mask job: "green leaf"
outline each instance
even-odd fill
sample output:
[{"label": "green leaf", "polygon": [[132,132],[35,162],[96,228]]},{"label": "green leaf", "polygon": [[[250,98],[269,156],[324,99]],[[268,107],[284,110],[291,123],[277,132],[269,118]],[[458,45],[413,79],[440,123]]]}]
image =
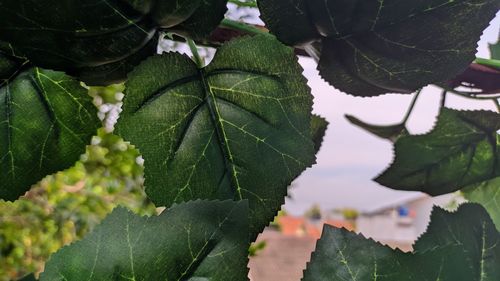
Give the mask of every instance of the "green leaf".
[{"label": "green leaf", "polygon": [[346,119],[351,123],[381,138],[390,140],[390,141],[394,142],[400,137],[408,134],[405,124],[397,124],[384,126],[368,124],[355,117],[351,115],[345,115]]},{"label": "green leaf", "polygon": [[[135,0],[112,0],[108,1],[94,0],[29,0],[25,1],[5,0],[0,3],[0,39],[10,43],[18,50],[25,54],[35,65],[51,69],[64,70],[91,85],[100,85],[121,82],[126,78],[127,73],[145,58],[157,52],[158,29],[174,29],[189,35],[206,36],[220,23],[226,10],[225,0],[211,0],[207,1],[197,0],[168,1],[152,0],[141,1]],[[203,25],[202,29],[194,31],[190,29],[199,25],[190,26],[193,21]],[[202,14],[205,20],[194,20]],[[181,23],[187,26],[180,27]]]},{"label": "green leaf", "polygon": [[85,89],[76,81],[63,73],[35,68],[20,73],[15,79],[7,81],[0,89],[0,114],[1,118],[0,127],[1,136],[0,141],[0,181],[2,185],[0,189],[0,199],[15,200],[29,190],[30,186],[49,174],[68,168],[74,164],[85,151],[86,146],[96,132],[101,123],[97,116],[97,111]]},{"label": "green leaf", "polygon": [[248,239],[247,202],[196,201],[173,206],[158,216],[150,217],[140,217],[123,208],[117,208],[98,226],[82,240],[65,247],[53,255],[46,265],[45,272],[41,274],[40,281],[48,281],[69,280],[73,281],[136,280],[216,280],[224,281],[247,280],[248,270],[247,266],[249,243]]},{"label": "green leaf", "polygon": [[123,111],[116,127],[117,133],[137,147],[145,158],[145,178],[146,192],[157,206],[169,206],[176,202],[188,201],[196,198],[249,200],[251,233],[255,236],[271,221],[282,204],[287,193],[287,187],[301,172],[314,163],[314,148],[310,133],[312,97],[293,51],[268,35],[235,40],[221,47],[210,65],[200,70],[188,57],[175,53],[170,53],[148,59],[131,74],[126,86]]},{"label": "green leaf", "polygon": [[21,70],[23,66],[27,64],[27,59],[21,55],[17,53],[10,44],[0,41],[0,87],[1,87],[10,80],[14,78],[17,73]]},{"label": "green leaf", "polygon": [[490,53],[490,57],[493,59],[500,60],[500,41],[495,44],[489,44]]},{"label": "green leaf", "polygon": [[488,211],[498,230],[500,231],[500,177],[498,177],[493,179],[472,185],[462,189],[462,193],[467,200],[478,203],[484,206]]},{"label": "green leaf", "polygon": [[259,0],[263,20],[269,28],[279,39],[288,44],[298,45],[315,40],[321,43],[319,48],[314,44],[310,44],[309,49],[315,49],[320,55],[318,68],[322,77],[332,85],[342,91],[356,96],[374,96],[386,93],[411,93],[425,85],[448,80],[460,73],[474,60],[478,41],[483,31],[500,8],[500,2],[496,0],[441,0],[399,1],[395,0],[377,1],[305,0]]},{"label": "green leaf", "polygon": [[19,281],[35,281],[37,280],[34,275],[35,274],[30,274],[20,279],[17,280]]},{"label": "green leaf", "polygon": [[443,108],[439,116],[436,126],[430,133],[423,135],[413,135],[400,137],[395,144],[395,160],[388,169],[375,180],[384,186],[400,190],[406,190],[421,191],[434,196],[453,192],[466,186],[494,178],[500,175],[499,158],[497,142],[498,136],[496,131],[500,129],[500,115],[490,111],[459,111]]},{"label": "green leaf", "polygon": [[327,120],[324,118],[318,115],[312,115],[311,122],[311,127],[312,139],[314,143],[314,148],[316,153],[318,153],[322,145],[324,137],[326,133],[329,124]]},{"label": "green leaf", "polygon": [[456,213],[449,213],[436,207],[433,212],[430,225],[427,231],[415,245],[415,253],[404,253],[398,250],[394,250],[344,229],[337,229],[330,226],[326,226],[304,274],[303,281],[342,280],[418,281],[489,281],[500,280],[500,234],[495,228],[487,213],[480,205],[466,204],[461,206]]}]

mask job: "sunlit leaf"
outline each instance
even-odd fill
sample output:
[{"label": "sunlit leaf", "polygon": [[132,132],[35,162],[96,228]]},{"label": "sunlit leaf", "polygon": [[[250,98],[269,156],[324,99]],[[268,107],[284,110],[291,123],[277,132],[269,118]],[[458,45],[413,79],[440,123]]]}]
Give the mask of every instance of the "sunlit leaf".
[{"label": "sunlit leaf", "polygon": [[200,70],[188,57],[175,53],[170,53],[148,59],[132,73],[126,87],[123,111],[117,125],[117,132],[126,140],[138,147],[145,160],[146,193],[159,206],[169,206],[176,202],[188,201],[195,198],[249,200],[251,233],[254,237],[271,221],[282,204],[287,193],[287,186],[303,171],[315,162],[314,147],[311,138],[311,117],[312,97],[292,49],[284,46],[268,35],[235,40],[221,47],[210,65]]}]

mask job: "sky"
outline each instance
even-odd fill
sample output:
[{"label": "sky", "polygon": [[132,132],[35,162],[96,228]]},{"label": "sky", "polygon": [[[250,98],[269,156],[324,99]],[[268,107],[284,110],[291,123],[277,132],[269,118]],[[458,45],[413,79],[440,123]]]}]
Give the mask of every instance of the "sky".
[{"label": "sky", "polygon": [[[321,150],[317,156],[317,164],[303,173],[292,185],[284,207],[290,214],[301,215],[314,204],[319,204],[322,209],[353,208],[363,211],[368,211],[392,202],[416,197],[421,193],[396,191],[379,185],[371,180],[382,172],[393,160],[393,148],[390,142],[376,137],[352,125],[344,118],[344,114],[350,114],[370,123],[383,125],[397,123],[401,121],[408,107],[413,95],[385,95],[373,98],[362,98],[350,96],[336,90],[321,79],[316,71],[316,64],[311,58],[300,58],[300,62],[304,69],[304,73],[314,96],[314,112],[326,118],[330,123]],[[410,133],[421,134],[432,130],[439,108],[441,90],[432,86],[424,88],[409,122]],[[480,39],[477,57],[489,58],[487,43],[493,43],[498,40],[500,23],[500,11]],[[491,101],[477,101],[448,94],[446,106],[458,109],[496,109]]]}]

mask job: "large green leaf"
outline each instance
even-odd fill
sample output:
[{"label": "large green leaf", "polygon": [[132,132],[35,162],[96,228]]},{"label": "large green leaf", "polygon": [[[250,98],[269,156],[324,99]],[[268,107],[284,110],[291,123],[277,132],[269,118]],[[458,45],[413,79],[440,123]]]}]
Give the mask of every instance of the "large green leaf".
[{"label": "large green leaf", "polygon": [[461,190],[465,198],[470,201],[482,204],[488,211],[498,230],[500,231],[500,177],[498,177],[493,179],[472,185]]},{"label": "large green leaf", "polygon": [[326,226],[305,272],[303,281],[372,280],[380,281],[491,281],[500,280],[500,234],[495,228],[487,213],[480,205],[468,204],[461,206],[456,213],[449,213],[436,207],[433,212],[428,230],[416,243],[414,253],[404,253],[398,250],[394,250],[346,230]]},{"label": "large green leaf", "polygon": [[[222,19],[226,10],[226,0],[211,0],[207,1],[197,0],[170,1],[150,0],[143,1],[131,0],[64,0],[30,0],[24,1],[6,0],[0,2],[0,39],[9,42],[28,57],[35,65],[56,70],[64,70],[90,84],[108,84],[124,80],[128,72],[146,57],[156,53],[157,45],[157,32],[160,28],[177,30],[189,35],[199,37],[208,35]],[[192,30],[199,25],[188,25],[194,21],[203,26],[201,30]],[[198,19],[201,13],[204,19]]]},{"label": "large green leaf", "polygon": [[14,200],[25,193],[32,185],[47,175],[71,167],[84,152],[87,145],[101,123],[97,116],[97,111],[86,91],[78,82],[63,73],[35,68],[20,73],[15,79],[6,81],[0,88],[0,114],[1,118],[0,127],[1,136],[0,141],[0,199]]},{"label": "large green leaf", "polygon": [[422,191],[432,195],[439,195],[452,192],[464,187],[500,176],[499,156],[497,142],[498,136],[496,131],[500,129],[500,115],[490,111],[459,111],[443,108],[439,116],[436,126],[430,133],[423,135],[413,135],[400,137],[395,144],[395,160],[387,170],[375,180],[379,183],[392,189]]},{"label": "large green leaf", "polygon": [[133,72],[127,82],[123,110],[116,128],[118,134],[139,148],[145,160],[146,193],[159,206],[169,206],[176,202],[188,201],[197,198],[249,200],[251,232],[254,236],[271,221],[282,204],[287,193],[287,186],[305,169],[314,163],[314,149],[310,131],[312,98],[301,69],[292,50],[268,35],[235,40],[221,47],[210,65],[200,70],[188,57],[175,53],[170,53],[148,59]]},{"label": "large green leaf", "polygon": [[285,43],[292,45],[299,45],[313,41],[321,42],[320,47],[313,43],[308,48],[320,53],[319,70],[322,77],[335,87],[347,93],[360,96],[372,96],[388,93],[410,93],[425,85],[447,80],[462,72],[474,60],[478,40],[482,32],[493,18],[500,7],[500,0],[433,0],[411,1],[389,0],[369,1],[319,0],[258,0],[262,18],[272,32]]},{"label": "large green leaf", "polygon": [[196,201],[173,206],[158,216],[150,217],[140,217],[123,208],[117,208],[98,226],[82,240],[61,249],[50,258],[40,278],[41,281],[56,281],[60,280],[83,281],[137,280],[212,280],[222,281],[247,280],[248,270],[247,266],[249,244],[248,237],[247,202]]}]

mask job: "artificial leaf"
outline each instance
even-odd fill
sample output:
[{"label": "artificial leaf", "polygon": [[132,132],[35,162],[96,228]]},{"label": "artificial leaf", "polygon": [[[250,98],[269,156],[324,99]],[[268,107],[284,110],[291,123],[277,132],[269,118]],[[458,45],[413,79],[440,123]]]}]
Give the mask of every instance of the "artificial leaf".
[{"label": "artificial leaf", "polygon": [[475,278],[467,280],[500,280],[500,239],[500,235],[488,213],[483,206],[476,204],[462,204],[455,213],[450,213],[442,209],[435,207],[431,215],[431,222],[428,227],[425,234],[420,237],[413,247],[416,252],[423,252],[431,250],[438,245],[448,245],[461,246],[464,250],[464,254],[471,263],[471,265],[468,270],[472,272]]},{"label": "artificial leaf", "polygon": [[495,44],[489,44],[490,53],[490,57],[493,59],[500,60],[500,41]]},{"label": "artificial leaf", "polygon": [[478,203],[484,206],[488,211],[498,230],[500,231],[500,177],[498,177],[493,179],[472,185],[462,189],[462,193],[467,200]]},{"label": "artificial leaf", "polygon": [[27,59],[23,56],[17,53],[10,44],[0,41],[0,87],[1,87],[10,80],[14,78],[16,74],[18,74],[21,70],[27,63]]},{"label": "artificial leaf", "polygon": [[431,222],[427,232],[417,241],[414,253],[406,253],[384,246],[362,236],[343,229],[339,229],[329,226],[325,226],[322,237],[318,242],[316,249],[307,268],[304,273],[303,281],[364,280],[391,281],[489,281],[500,280],[500,234],[495,228],[487,213],[480,205],[467,204],[461,206],[456,213],[449,213],[436,207],[433,212]]},{"label": "artificial leaf", "polygon": [[423,135],[412,135],[400,137],[395,144],[395,160],[386,171],[376,178],[377,182],[387,187],[400,190],[406,190],[421,191],[434,196],[453,192],[469,185],[491,179],[500,175],[500,168],[498,164],[499,156],[497,142],[498,135],[496,131],[500,129],[500,115],[490,111],[460,111],[444,108],[440,112],[436,126],[430,133]]},{"label": "artificial leaf", "polygon": [[132,72],[126,85],[123,111],[116,127],[117,133],[140,149],[145,161],[145,178],[146,192],[157,206],[169,206],[176,202],[188,201],[195,198],[249,200],[251,231],[254,237],[273,219],[282,204],[287,193],[287,187],[301,172],[314,163],[314,149],[310,131],[312,98],[301,69],[292,50],[268,35],[234,40],[220,48],[209,66],[199,69],[188,57],[175,53],[170,53],[148,59]]},{"label": "artificial leaf", "polygon": [[35,274],[30,274],[22,278],[17,280],[18,281],[35,281],[37,280],[34,275]]},{"label": "artificial leaf", "polygon": [[86,89],[80,86],[79,82],[62,73],[36,68],[32,68],[17,75],[15,79],[7,81],[0,89],[0,115],[2,119],[0,126],[2,137],[0,141],[0,181],[2,185],[0,189],[0,199],[14,200],[29,190],[30,186],[49,174],[68,168],[74,164],[84,152],[87,145],[101,123],[97,116],[97,111]]},{"label": "artificial leaf", "polygon": [[[443,0],[399,1],[395,0],[377,1],[307,0],[258,0],[263,20],[272,32],[285,43],[296,45],[315,40],[321,43],[319,49],[316,43],[306,47],[320,53],[319,70],[322,77],[335,87],[347,93],[359,96],[372,96],[388,93],[411,93],[425,85],[448,80],[460,73],[474,60],[479,37],[500,8],[500,0]],[[293,19],[288,16],[294,14]]]},{"label": "artificial leaf", "polygon": [[247,266],[249,241],[248,236],[247,203],[227,201],[196,201],[173,206],[158,216],[148,217],[140,217],[121,207],[116,209],[98,226],[82,240],[65,247],[52,255],[40,277],[41,281],[56,281],[61,280],[82,281],[127,280],[214,280],[226,281],[247,280],[248,270]]},{"label": "artificial leaf", "polygon": [[381,138],[390,140],[390,141],[394,142],[401,136],[408,134],[405,124],[398,124],[382,126],[380,125],[375,125],[369,124],[351,115],[345,115],[346,119],[351,123]]},{"label": "artificial leaf", "polygon": [[[124,80],[128,72],[145,58],[156,53],[157,47],[157,33],[160,28],[180,30],[189,35],[206,36],[217,26],[226,10],[225,0],[211,0],[207,1],[197,0],[170,1],[150,0],[146,1],[124,0],[103,1],[99,0],[68,0],[64,1],[54,0],[30,0],[26,1],[6,0],[0,3],[0,39],[10,43],[29,58],[35,65],[56,70],[64,70],[90,84],[95,85],[115,83]],[[192,17],[201,15],[206,19],[202,21],[203,29],[195,32],[178,26],[181,24],[193,21]]]},{"label": "artificial leaf", "polygon": [[320,116],[316,115],[312,115],[311,122],[311,129],[312,139],[314,143],[314,148],[316,153],[318,153],[322,145],[325,134],[329,124],[327,120],[324,118]]}]

